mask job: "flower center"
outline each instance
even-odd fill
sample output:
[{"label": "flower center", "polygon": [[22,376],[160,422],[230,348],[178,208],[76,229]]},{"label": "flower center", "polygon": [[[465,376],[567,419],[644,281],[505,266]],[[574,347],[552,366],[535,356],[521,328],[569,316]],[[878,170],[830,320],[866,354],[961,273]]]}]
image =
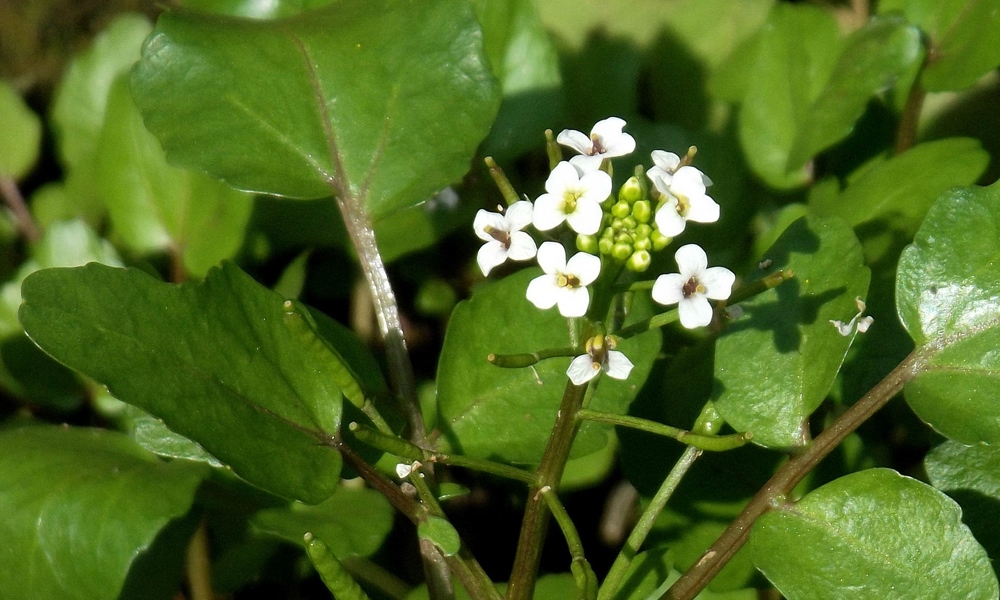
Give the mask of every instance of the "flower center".
[{"label": "flower center", "polygon": [[574,212],[576,208],[578,199],[582,196],[582,192],[577,191],[567,190],[564,194],[562,208],[564,214],[569,214]]},{"label": "flower center", "polygon": [[704,294],[706,290],[704,286],[695,277],[691,277],[684,285],[682,288],[682,292],[685,298],[688,298],[696,294]]},{"label": "flower center", "polygon": [[580,281],[578,277],[572,274],[557,273],[557,284],[559,287],[563,287],[571,289],[580,287]]},{"label": "flower center", "polygon": [[602,144],[600,136],[593,134],[591,136],[592,143],[592,147],[590,155],[597,155],[602,154],[606,152],[606,148]]},{"label": "flower center", "polygon": [[680,195],[675,195],[678,202],[676,208],[677,211],[682,217],[687,215],[686,214],[690,208],[690,204],[689,200],[686,196]]},{"label": "flower center", "polygon": [[484,232],[500,243],[505,249],[509,249],[511,240],[510,232],[502,229],[497,229],[487,225],[484,229]]}]

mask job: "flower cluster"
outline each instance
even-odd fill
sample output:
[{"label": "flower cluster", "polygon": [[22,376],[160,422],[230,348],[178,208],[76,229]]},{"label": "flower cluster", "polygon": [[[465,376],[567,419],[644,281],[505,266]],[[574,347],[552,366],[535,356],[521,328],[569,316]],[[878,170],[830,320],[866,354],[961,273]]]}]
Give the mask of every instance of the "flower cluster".
[{"label": "flower cluster", "polygon": [[[652,261],[651,253],[662,250],[686,229],[687,222],[712,223],[719,219],[720,207],[706,192],[712,181],[691,163],[697,149],[692,147],[684,157],[658,149],[651,154],[653,165],[642,175],[641,166],[614,194],[610,159],[632,154],[636,146],[635,138],[624,132],[625,121],[613,116],[594,125],[589,136],[579,131],[563,130],[554,141],[578,153],[567,161],[556,161],[545,184],[545,191],[533,203],[505,193],[510,204],[504,212],[478,211],[474,225],[477,236],[485,242],[476,259],[485,276],[508,259],[522,261],[535,258],[544,273],[529,282],[526,298],[539,309],[557,308],[565,318],[585,317],[591,303],[590,286],[603,275],[602,268],[614,278],[623,269],[637,273],[647,271]],[[724,267],[709,267],[705,251],[690,243],[675,252],[679,272],[660,275],[652,286],[652,299],[663,305],[677,304],[680,323],[688,329],[710,325],[715,311],[710,301],[728,299],[736,276]],[[573,360],[567,373],[574,384],[581,385],[603,371],[610,376],[625,379],[633,365],[616,347],[616,338],[602,334],[588,339],[586,353]],[[557,241],[543,241],[539,246],[525,229],[529,224],[546,236],[555,236],[557,228],[566,227],[575,234],[577,253],[567,259],[567,250]],[[550,136],[550,155],[559,154]]]}]

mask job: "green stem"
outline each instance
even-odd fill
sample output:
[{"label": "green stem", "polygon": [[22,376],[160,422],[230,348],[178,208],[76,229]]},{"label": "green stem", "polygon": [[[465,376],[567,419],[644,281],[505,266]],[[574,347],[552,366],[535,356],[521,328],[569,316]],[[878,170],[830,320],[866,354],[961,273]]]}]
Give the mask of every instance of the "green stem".
[{"label": "green stem", "polygon": [[405,600],[411,590],[410,586],[404,581],[391,572],[378,565],[370,560],[356,556],[350,556],[341,561],[343,566],[356,581],[360,581],[377,590],[393,600]]},{"label": "green stem", "polygon": [[548,508],[561,530],[565,538],[572,560],[585,559],[583,543],[573,522],[554,490],[550,487],[546,486],[539,491]]},{"label": "green stem", "polygon": [[33,244],[37,242],[41,237],[41,231],[35,222],[17,185],[13,178],[0,176],[0,195],[4,198],[14,214],[19,228],[27,241]]},{"label": "green stem", "polygon": [[541,361],[549,358],[566,357],[574,357],[582,353],[583,349],[578,347],[568,346],[567,347],[546,349],[531,353],[511,354],[496,354],[492,353],[488,355],[487,360],[491,363],[499,367],[506,368],[521,368],[533,365]]},{"label": "green stem", "polygon": [[546,141],[546,151],[549,162],[549,167],[550,171],[555,168],[562,159],[562,149],[556,141],[552,131],[553,130],[547,129],[544,133]]},{"label": "green stem", "polygon": [[753,437],[751,432],[721,436],[701,435],[646,419],[625,415],[621,415],[586,409],[582,409],[577,414],[578,418],[632,428],[643,431],[672,438],[687,445],[692,446],[700,450],[713,451],[725,451],[743,446]]},{"label": "green stem", "polygon": [[705,553],[667,592],[664,597],[674,600],[689,600],[695,597],[729,561],[746,541],[754,521],[769,508],[776,498],[790,494],[793,489],[818,463],[835,449],[842,441],[901,391],[905,383],[917,375],[923,367],[924,357],[915,351],[905,359],[864,397],[846,411],[808,446],[803,453],[794,456],[780,468],[750,501],[741,513]]},{"label": "green stem", "polygon": [[557,490],[579,423],[576,414],[582,405],[587,391],[587,386],[577,386],[568,381],[552,432],[536,474],[536,482],[530,489],[512,571],[506,595],[506,600],[529,600],[533,594],[541,551],[549,521],[550,514],[540,492],[546,485]]},{"label": "green stem", "polygon": [[484,161],[488,168],[489,173],[495,182],[508,206],[520,200],[517,193],[503,171],[492,157],[486,157]]},{"label": "green stem", "polygon": [[737,304],[778,286],[794,277],[794,272],[789,269],[784,269],[767,275],[758,280],[742,286],[733,291],[726,303],[729,306]]},{"label": "green stem", "polygon": [[655,315],[654,316],[626,327],[615,333],[616,336],[622,339],[627,339],[653,329],[663,327],[678,320],[679,314],[676,307],[666,312]]},{"label": "green stem", "polygon": [[522,482],[530,485],[536,482],[535,475],[525,470],[499,463],[457,455],[450,455],[435,453],[427,453],[425,460],[442,464],[466,468],[506,478]]},{"label": "green stem", "polygon": [[626,572],[645,541],[656,520],[684,476],[702,452],[690,445],[675,464],[636,524],[612,566],[599,591],[598,600],[609,600],[615,596],[619,590]]},{"label": "green stem", "polygon": [[348,427],[349,431],[360,441],[369,446],[393,455],[414,460],[424,460],[427,452],[415,445],[398,437],[386,434],[365,425],[355,422],[351,422]]}]

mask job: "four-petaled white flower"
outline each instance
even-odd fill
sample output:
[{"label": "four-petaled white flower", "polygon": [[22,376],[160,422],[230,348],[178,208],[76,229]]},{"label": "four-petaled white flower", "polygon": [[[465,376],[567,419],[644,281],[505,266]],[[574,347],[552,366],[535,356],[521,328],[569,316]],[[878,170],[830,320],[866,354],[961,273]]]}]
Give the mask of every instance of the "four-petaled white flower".
[{"label": "four-petaled white flower", "polygon": [[[647,171],[647,175],[650,180],[655,183],[657,177],[662,177],[665,181],[669,183],[673,175],[681,166],[681,159],[676,153],[659,150],[655,150],[650,154],[654,165]],[[706,187],[713,184],[712,180],[706,175],[702,173],[703,182]]]},{"label": "four-petaled white flower", "polygon": [[563,160],[553,169],[545,184],[547,193],[540,196],[535,203],[532,222],[539,231],[547,231],[566,221],[573,230],[580,234],[593,235],[599,230],[603,217],[603,211],[600,204],[611,195],[612,183],[610,176],[605,172],[599,170],[584,174],[575,166]]},{"label": "four-petaled white flower", "polygon": [[616,342],[615,337],[599,335],[588,340],[586,346],[586,353],[577,357],[570,363],[567,374],[574,385],[581,385],[591,380],[602,370],[609,376],[613,378],[623,380],[627,378],[633,368],[633,364],[622,352],[615,350]]},{"label": "four-petaled white flower", "polygon": [[660,275],[654,283],[652,290],[652,296],[655,301],[663,305],[678,304],[679,319],[684,327],[691,329],[709,324],[713,316],[713,309],[708,299],[723,300],[729,298],[735,279],[734,273],[723,267],[708,267],[707,255],[700,246],[689,244],[679,248],[675,254],[675,259],[678,265],[679,273]]},{"label": "four-petaled white flower", "polygon": [[477,236],[487,242],[480,249],[477,256],[478,263],[485,277],[495,267],[505,262],[508,258],[521,261],[533,258],[536,253],[536,244],[528,233],[520,231],[532,221],[532,203],[525,201],[519,201],[510,205],[504,214],[479,210],[474,221],[474,229]]},{"label": "four-petaled white flower", "polygon": [[664,195],[664,203],[656,212],[655,221],[660,233],[669,237],[675,237],[684,231],[687,220],[705,223],[718,221],[720,210],[719,205],[706,193],[706,182],[711,182],[701,171],[694,167],[685,165],[678,168],[674,173],[665,175],[659,174],[653,179],[654,186]]},{"label": "four-petaled white flower", "polygon": [[545,273],[531,281],[527,288],[526,298],[540,309],[547,309],[557,305],[561,314],[565,317],[582,317],[586,313],[590,300],[589,293],[586,287],[596,279],[600,271],[601,262],[598,257],[582,252],[576,254],[567,261],[565,251],[562,245],[556,242],[544,242],[539,248],[537,254],[538,263]]},{"label": "four-petaled white flower", "polygon": [[596,123],[592,129],[589,137],[580,131],[564,129],[557,137],[557,142],[580,152],[580,156],[573,157],[570,162],[579,167],[585,172],[598,170],[603,159],[627,155],[633,151],[636,145],[635,140],[632,136],[622,131],[626,123],[623,119],[616,117],[610,117]]}]

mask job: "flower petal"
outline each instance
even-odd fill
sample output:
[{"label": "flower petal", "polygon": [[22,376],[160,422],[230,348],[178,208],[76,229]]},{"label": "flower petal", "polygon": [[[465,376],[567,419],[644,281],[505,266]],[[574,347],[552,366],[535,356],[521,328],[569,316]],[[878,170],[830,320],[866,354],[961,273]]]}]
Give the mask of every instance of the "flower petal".
[{"label": "flower petal", "polygon": [[575,166],[568,162],[562,161],[554,167],[546,181],[545,188],[548,193],[561,197],[566,191],[567,187],[577,187],[580,179],[580,172]]},{"label": "flower petal", "polygon": [[677,211],[677,207],[678,203],[676,199],[671,197],[660,208],[656,213],[654,218],[657,228],[662,235],[669,237],[676,237],[683,232],[686,226],[686,221]]},{"label": "flower petal", "polygon": [[675,254],[675,259],[678,265],[680,274],[686,278],[695,277],[701,281],[701,277],[708,265],[707,256],[703,249],[699,246],[695,244],[688,244],[679,248]]},{"label": "flower petal", "polygon": [[581,317],[585,315],[589,304],[589,293],[586,287],[579,287],[577,288],[560,288],[559,296],[557,301],[560,313],[565,317]]},{"label": "flower petal", "polygon": [[664,305],[669,305],[678,303],[684,298],[683,291],[683,287],[687,280],[681,275],[676,273],[660,275],[654,283],[651,293],[653,300]]},{"label": "flower petal", "polygon": [[562,245],[557,242],[548,241],[543,243],[538,249],[537,254],[537,262],[546,274],[552,275],[564,271],[566,267],[566,263],[565,250]]},{"label": "flower petal", "polygon": [[678,304],[678,310],[681,323],[685,328],[692,329],[710,324],[713,316],[713,309],[708,299],[699,294],[695,294],[690,297],[682,299]]},{"label": "flower petal", "polygon": [[612,181],[610,176],[604,171],[597,170],[586,174],[580,179],[580,184],[583,189],[583,193],[579,199],[591,200],[598,203],[605,201],[611,194],[612,190]]},{"label": "flower petal", "polygon": [[505,216],[510,231],[521,230],[532,222],[533,206],[531,202],[523,201],[516,201],[508,207],[506,211]]},{"label": "flower petal", "polygon": [[477,261],[484,276],[488,276],[491,270],[495,267],[505,262],[508,257],[508,252],[499,241],[491,240],[482,246],[477,255]]},{"label": "flower petal", "polygon": [[607,364],[605,370],[606,374],[613,378],[622,380],[627,379],[634,365],[621,351],[609,350],[607,356]]},{"label": "flower petal", "polygon": [[700,196],[705,194],[706,188],[703,175],[700,170],[694,167],[686,165],[679,168],[674,174],[670,185],[671,189],[675,195],[679,194],[688,197]]},{"label": "flower petal", "polygon": [[601,262],[600,258],[591,254],[584,252],[579,252],[570,258],[565,268],[565,272],[576,276],[580,281],[581,286],[586,286],[594,282],[600,273]]},{"label": "flower petal", "polygon": [[589,354],[583,354],[573,359],[567,370],[567,374],[574,385],[581,385],[593,379],[600,371],[600,365],[595,364]]},{"label": "flower petal", "polygon": [[526,298],[539,309],[548,309],[555,305],[559,299],[561,289],[556,284],[552,275],[547,274],[534,278],[529,284],[526,291]]},{"label": "flower petal", "polygon": [[689,197],[689,208],[685,216],[689,220],[702,223],[713,223],[719,220],[720,212],[720,207],[712,198],[706,195]]},{"label": "flower petal", "polygon": [[604,157],[603,155],[578,155],[571,158],[569,162],[582,173],[587,174],[598,171],[603,161]]},{"label": "flower petal", "polygon": [[559,133],[556,139],[557,143],[573,149],[582,154],[590,154],[593,148],[593,144],[589,136],[579,131],[565,129]]},{"label": "flower petal", "polygon": [[653,168],[658,168],[670,174],[671,174],[677,170],[680,164],[680,158],[676,153],[659,150],[655,150],[650,154],[655,167]]},{"label": "flower petal", "polygon": [[566,214],[562,211],[563,203],[562,196],[548,193],[542,195],[535,201],[532,216],[532,222],[535,228],[541,231],[547,231],[556,227],[566,220]]},{"label": "flower petal", "polygon": [[588,200],[581,197],[577,202],[575,210],[573,212],[566,215],[566,220],[571,228],[578,233],[588,235],[596,234],[600,229],[603,219],[604,213],[599,203]]},{"label": "flower petal", "polygon": [[535,242],[530,235],[521,231],[512,231],[510,246],[507,252],[509,258],[513,260],[524,261],[535,257],[537,251],[537,247]]},{"label": "flower petal", "polygon": [[699,282],[705,287],[705,297],[717,300],[725,300],[729,298],[735,279],[735,274],[725,267],[712,267],[705,270],[699,278]]},{"label": "flower petal", "polygon": [[486,228],[489,227],[495,230],[508,231],[507,223],[502,215],[498,213],[488,211],[480,209],[477,213],[473,225],[477,237],[484,241],[494,241],[494,239],[490,234],[486,232]]}]

